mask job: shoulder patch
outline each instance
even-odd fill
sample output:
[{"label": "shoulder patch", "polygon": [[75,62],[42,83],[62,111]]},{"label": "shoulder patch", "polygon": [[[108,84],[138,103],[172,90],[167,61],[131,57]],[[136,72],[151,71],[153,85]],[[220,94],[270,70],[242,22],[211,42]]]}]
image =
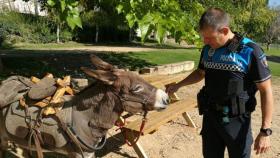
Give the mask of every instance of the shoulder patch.
[{"label": "shoulder patch", "polygon": [[266,57],[264,57],[261,59],[261,63],[262,63],[264,67],[268,67],[268,63]]}]

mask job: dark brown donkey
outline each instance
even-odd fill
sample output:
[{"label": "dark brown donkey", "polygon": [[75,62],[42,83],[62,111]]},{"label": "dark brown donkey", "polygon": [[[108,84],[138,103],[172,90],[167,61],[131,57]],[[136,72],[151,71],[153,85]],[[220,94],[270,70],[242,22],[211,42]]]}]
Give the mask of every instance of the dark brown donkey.
[{"label": "dark brown donkey", "polygon": [[[81,68],[86,74],[97,80],[95,83],[83,90],[73,97],[69,98],[65,98],[65,102],[62,110],[55,116],[51,116],[38,120],[40,111],[34,107],[29,108],[27,112],[19,106],[19,100],[1,109],[0,118],[0,132],[1,150],[3,151],[13,147],[18,147],[26,149],[38,150],[47,151],[52,151],[64,154],[68,154],[69,157],[83,157],[90,158],[94,157],[94,151],[101,148],[105,143],[107,130],[112,128],[121,113],[125,111],[133,113],[144,112],[151,110],[158,110],[166,108],[168,101],[168,95],[163,91],[154,87],[133,73],[114,68],[112,65],[103,61],[95,56],[91,56],[91,60],[97,70],[93,70],[85,67]],[[27,113],[29,117],[25,117]],[[37,140],[40,140],[39,145]],[[38,154],[39,157],[43,155]]]}]

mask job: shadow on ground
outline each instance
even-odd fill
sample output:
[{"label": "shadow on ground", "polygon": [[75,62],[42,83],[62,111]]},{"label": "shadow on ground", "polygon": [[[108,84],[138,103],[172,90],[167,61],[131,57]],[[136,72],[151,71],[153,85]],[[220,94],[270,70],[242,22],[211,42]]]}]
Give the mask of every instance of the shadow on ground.
[{"label": "shadow on ground", "polygon": [[105,145],[101,150],[96,151],[96,157],[103,157],[111,152],[115,153],[121,156],[121,157],[130,158],[137,158],[132,156],[127,153],[120,152],[121,148],[121,146],[125,144],[125,140],[122,138],[124,138],[122,133],[119,133],[113,136],[110,136],[107,140],[106,144]]},{"label": "shadow on ground", "polygon": [[17,51],[10,51],[0,52],[0,58],[2,58],[3,67],[3,72],[1,72],[1,79],[12,75],[35,76],[42,77],[48,72],[54,74],[57,78],[66,75],[70,75],[74,77],[85,77],[83,73],[79,70],[81,66],[92,67],[92,64],[90,63],[89,56],[90,54],[94,54],[98,56],[102,59],[108,62],[121,68],[125,68],[131,70],[141,69],[141,68],[155,65],[144,60],[133,57],[130,53],[97,52],[87,51],[79,51],[75,50],[71,51],[59,50],[24,50],[20,51],[16,50]]},{"label": "shadow on ground", "polygon": [[[117,154],[121,157],[128,158],[137,158],[130,155],[128,153],[120,152],[122,144],[123,146],[125,142],[121,133],[118,133],[117,135],[111,136],[107,139],[106,143],[102,149],[96,151],[95,154],[96,157],[99,158],[103,157],[112,152]],[[66,157],[68,156],[55,153],[49,152],[51,153],[45,153],[46,158],[68,158]],[[5,155],[6,158],[15,158],[15,156],[8,152],[6,152]],[[33,157],[34,156],[38,153],[35,152],[32,152]]]}]

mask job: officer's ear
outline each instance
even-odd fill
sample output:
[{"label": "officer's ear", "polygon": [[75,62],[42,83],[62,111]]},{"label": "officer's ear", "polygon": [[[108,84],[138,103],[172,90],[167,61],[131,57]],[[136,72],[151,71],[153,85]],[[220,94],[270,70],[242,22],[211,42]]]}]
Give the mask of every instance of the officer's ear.
[{"label": "officer's ear", "polygon": [[221,33],[226,36],[226,34],[227,36],[230,30],[229,27],[222,27],[220,30]]}]

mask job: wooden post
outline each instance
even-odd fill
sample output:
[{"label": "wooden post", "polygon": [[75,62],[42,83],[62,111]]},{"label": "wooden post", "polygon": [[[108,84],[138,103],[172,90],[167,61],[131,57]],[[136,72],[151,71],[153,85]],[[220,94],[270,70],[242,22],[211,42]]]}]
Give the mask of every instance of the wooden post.
[{"label": "wooden post", "polygon": [[[134,150],[137,154],[139,158],[148,158],[148,157],[143,148],[140,144],[139,141],[137,142],[132,146]],[[133,142],[135,139],[135,135],[137,135],[137,133],[135,133],[132,131],[127,131],[126,134],[127,134],[127,138],[130,143],[134,143]],[[122,124],[124,124],[125,123],[122,117],[118,117],[120,118],[116,121],[119,122]]]},{"label": "wooden post", "polygon": [[[185,113],[182,113],[182,115],[187,122],[190,127],[197,128],[196,124],[194,122],[191,118],[189,114],[187,112],[183,112]],[[171,98],[171,103],[175,102],[181,99],[176,95],[178,94],[174,93],[173,94],[169,94],[170,100]],[[175,84],[175,82],[171,83],[165,86],[167,86],[171,84]]]},{"label": "wooden post", "polygon": [[194,122],[191,118],[189,114],[186,112],[185,111],[182,115],[187,122],[190,127],[197,128],[196,124]]},{"label": "wooden post", "polygon": [[[148,157],[145,152],[143,148],[140,144],[139,141],[137,142],[132,146],[133,148],[137,154],[139,158],[148,158]],[[136,135],[138,134],[131,131],[129,132],[127,132],[128,141],[129,140],[132,144],[134,140],[135,139],[135,135]]]}]

